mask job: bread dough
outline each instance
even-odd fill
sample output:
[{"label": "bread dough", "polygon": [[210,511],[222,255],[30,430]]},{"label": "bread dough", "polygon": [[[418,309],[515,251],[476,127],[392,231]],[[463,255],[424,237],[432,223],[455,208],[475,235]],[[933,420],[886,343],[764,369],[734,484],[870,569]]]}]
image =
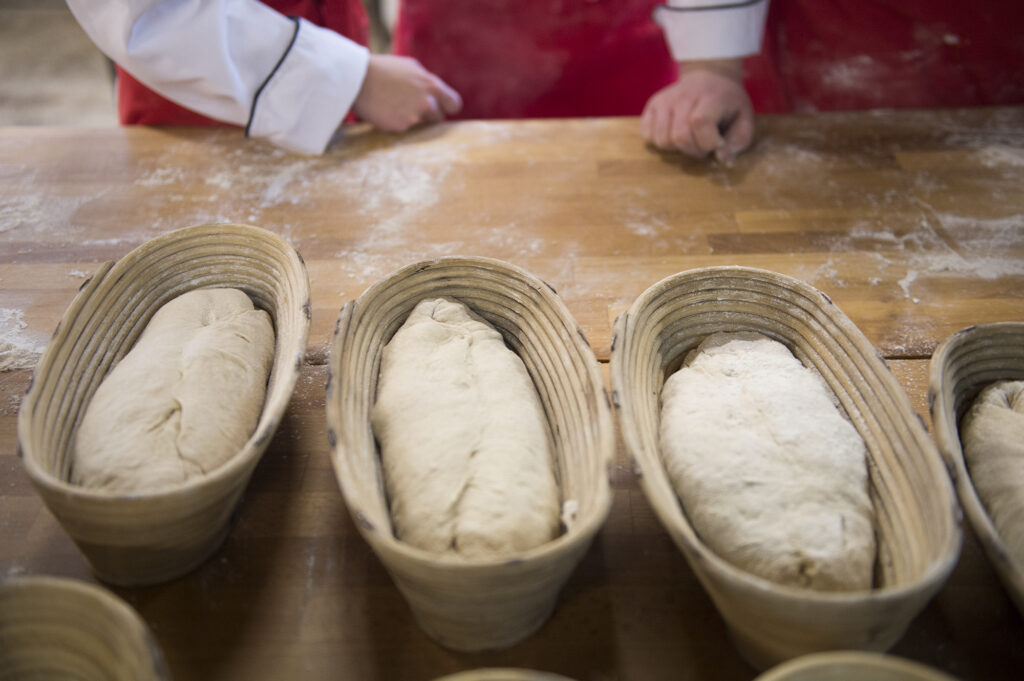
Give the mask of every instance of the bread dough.
[{"label": "bread dough", "polygon": [[130,352],[107,375],[91,399],[77,432],[71,479],[73,483],[117,493],[152,491],[173,486],[216,469],[242,449],[256,427],[262,408],[274,350],[274,333],[268,313],[255,309],[246,294],[235,289],[203,289],[187,292],[164,305],[156,312]]},{"label": "bread dough", "polygon": [[864,442],[851,424],[840,414],[820,376],[797,360],[784,345],[753,332],[713,334],[687,357],[683,367],[667,379],[662,395],[661,452],[669,477],[696,532],[713,551],[736,566],[777,583],[826,591],[869,589],[872,583],[875,548],[872,505],[869,497]]},{"label": "bread dough", "polygon": [[506,347],[500,334],[460,303],[439,298],[420,302],[383,351],[377,398],[372,413],[372,424],[379,443],[395,533],[399,539],[424,550],[472,559],[494,559],[525,551],[557,536],[559,493],[553,471],[546,419],[531,378],[519,357]]},{"label": "bread dough", "polygon": [[1024,381],[1003,381],[989,385],[980,393],[963,419],[961,431],[965,458],[974,486],[1008,552],[1018,564],[1024,566]]}]

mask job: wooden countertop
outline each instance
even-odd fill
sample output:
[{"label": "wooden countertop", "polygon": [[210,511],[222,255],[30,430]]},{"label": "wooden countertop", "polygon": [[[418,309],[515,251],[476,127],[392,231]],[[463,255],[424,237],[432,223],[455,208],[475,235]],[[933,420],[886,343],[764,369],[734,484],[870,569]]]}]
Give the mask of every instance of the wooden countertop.
[{"label": "wooden countertop", "polygon": [[[757,674],[737,656],[710,601],[647,505],[620,443],[612,512],[602,532],[564,589],[554,616],[535,636],[507,651],[470,655],[443,650],[418,630],[405,603],[348,518],[327,455],[324,402],[326,348],[340,306],[390,271],[411,262],[447,254],[487,255],[522,265],[554,286],[582,325],[601,362],[608,360],[612,321],[648,286],[674,272],[705,265],[738,264],[767,268],[803,279],[826,292],[889,360],[916,409],[926,418],[927,359],[941,339],[973,323],[1024,319],[1024,108],[761,117],[755,148],[728,165],[660,153],[641,144],[634,119],[454,123],[389,136],[354,127],[323,158],[294,156],[224,129],[142,129],[0,128],[0,402],[0,574],[45,573],[94,580],[81,554],[42,504],[16,458],[16,411],[36,360],[65,308],[98,263],[119,257],[159,233],[196,223],[226,221],[256,224],[288,237],[309,264],[314,310],[306,365],[284,422],[258,467],[224,547],[200,569],[168,585],[114,590],[140,611],[162,645],[176,680],[336,678],[420,681],[474,666],[517,666],[554,671],[579,680],[751,679]],[[1016,679],[1024,665],[1024,625],[968,530],[960,561],[948,583],[892,651],[968,679]]]}]

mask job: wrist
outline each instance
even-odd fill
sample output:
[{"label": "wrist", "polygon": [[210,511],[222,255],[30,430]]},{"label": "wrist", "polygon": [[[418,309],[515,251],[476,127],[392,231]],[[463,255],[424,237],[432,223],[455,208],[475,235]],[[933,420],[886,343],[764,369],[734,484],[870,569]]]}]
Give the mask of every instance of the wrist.
[{"label": "wrist", "polygon": [[679,71],[680,77],[690,73],[699,71],[708,72],[742,83],[744,76],[743,58],[729,58],[727,59],[695,60],[679,61]]}]

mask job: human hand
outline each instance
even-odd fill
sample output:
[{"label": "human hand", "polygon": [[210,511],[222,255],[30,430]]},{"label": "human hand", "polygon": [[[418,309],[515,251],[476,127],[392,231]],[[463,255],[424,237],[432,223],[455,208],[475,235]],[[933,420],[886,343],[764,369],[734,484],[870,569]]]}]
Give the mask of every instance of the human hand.
[{"label": "human hand", "polygon": [[457,113],[462,108],[462,100],[458,93],[437,76],[427,70],[414,58],[390,55],[375,54],[370,56],[368,68],[362,87],[353,104],[353,110],[361,118],[382,130],[390,132],[402,132],[415,125],[424,122],[439,122],[449,115]]},{"label": "human hand", "polygon": [[641,132],[645,140],[662,149],[676,149],[695,157],[703,157],[713,152],[718,160],[728,160],[748,147],[753,140],[754,126],[754,114],[752,105],[742,83],[742,61],[738,59],[682,63],[678,81],[662,89],[649,99],[641,116]]}]

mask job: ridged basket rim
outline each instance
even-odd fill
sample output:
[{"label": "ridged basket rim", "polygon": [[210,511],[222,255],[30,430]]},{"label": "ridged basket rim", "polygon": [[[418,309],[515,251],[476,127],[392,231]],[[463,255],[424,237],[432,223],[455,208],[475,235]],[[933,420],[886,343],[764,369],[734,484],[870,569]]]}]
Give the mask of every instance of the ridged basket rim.
[{"label": "ridged basket rim", "polygon": [[[640,450],[631,419],[620,419],[621,432],[646,497],[664,526],[672,534],[679,533],[693,550],[718,573],[724,575],[745,591],[754,591],[828,605],[837,605],[854,603],[896,601],[921,590],[922,586],[941,582],[952,570],[958,561],[962,537],[961,522],[955,492],[939,456],[929,458],[930,464],[947,490],[952,515],[949,541],[940,559],[933,561],[917,579],[903,584],[855,591],[829,592],[780,584],[741,569],[720,556],[701,540],[681,509],[676,509],[679,517],[673,517],[651,498],[643,465],[633,452]],[[784,283],[808,299],[824,301],[830,305],[835,305],[824,292],[799,279],[767,269],[735,265],[720,265],[695,268],[672,274],[651,285],[631,305],[625,316],[616,320],[612,351],[611,373],[613,389],[616,393],[625,383],[623,361],[615,361],[616,354],[622,354],[625,332],[624,323],[645,309],[656,296],[666,289],[683,282],[729,274],[748,275],[770,285]],[[852,331],[858,346],[863,335],[845,314],[829,319],[845,331]],[[898,392],[909,414],[916,414],[901,387]],[[618,400],[622,413],[632,412],[632,406],[628,401]],[[887,370],[881,376],[900,387],[891,371]],[[883,361],[872,345],[867,356]],[[918,418],[910,419],[914,428],[924,428]],[[932,441],[925,431],[926,441]]]},{"label": "ridged basket rim", "polygon": [[759,675],[753,681],[789,681],[793,674],[817,670],[821,672],[836,672],[829,668],[834,665],[856,665],[864,671],[884,671],[888,673],[897,672],[913,675],[904,678],[909,680],[928,681],[956,681],[955,678],[941,671],[918,662],[893,655],[866,651],[846,650],[842,651],[830,651],[808,654],[784,662]]},{"label": "ridged basket rim", "polygon": [[[416,566],[471,573],[500,567],[513,568],[538,559],[557,560],[572,552],[578,541],[593,538],[603,525],[611,508],[612,496],[607,470],[614,462],[615,443],[609,399],[598,402],[601,453],[601,459],[605,472],[600,478],[603,482],[595,495],[595,512],[568,531],[541,545],[509,557],[485,559],[469,559],[434,553],[411,545],[396,538],[392,532],[369,531],[357,510],[350,505],[350,483],[338,468],[335,459],[343,454],[341,441],[332,449],[331,459],[344,500],[361,534],[377,550],[409,561]],[[507,275],[514,275],[529,283],[562,318],[576,321],[553,287],[522,267],[495,258],[455,254],[422,260],[405,265],[384,276],[369,287],[354,301],[347,303],[339,313],[339,323],[346,314],[359,309],[364,301],[374,298],[393,284],[395,280],[428,268],[464,264],[489,268]],[[583,337],[578,336],[573,339],[590,357],[588,371],[591,380],[607,396],[602,376],[592,349]],[[339,330],[337,326],[331,344],[332,356],[337,345]]]},{"label": "ridged basket rim", "polygon": [[[18,423],[18,454],[32,482],[54,492],[97,501],[118,501],[126,503],[149,503],[155,500],[199,493],[206,488],[216,486],[244,471],[261,453],[261,449],[273,436],[273,428],[266,434],[257,428],[238,452],[214,470],[171,487],[133,493],[109,492],[64,481],[43,468],[27,449],[29,424],[36,406],[30,399],[40,368],[46,365],[51,355],[58,350],[56,340],[62,330],[58,321],[58,327],[36,365],[25,399],[30,409],[20,409]],[[235,223],[206,223],[177,229],[157,236],[144,242],[117,260],[100,263],[93,274],[82,284],[79,291],[61,316],[61,322],[69,312],[82,306],[101,282],[111,277],[118,277],[128,270],[145,250],[158,246],[162,247],[177,241],[186,241],[208,234],[224,233],[226,228],[272,244],[283,256],[282,263],[294,268],[304,286],[307,302],[310,294],[308,272],[300,255],[287,240],[273,232],[257,226]],[[302,327],[299,342],[304,351],[308,338],[308,323]],[[281,368],[293,374],[289,391],[293,391],[299,372],[287,367]],[[275,345],[278,340],[275,320]]]},{"label": "ridged basket rim", "polygon": [[0,591],[9,590],[50,591],[57,593],[78,593],[116,612],[117,616],[147,629],[149,628],[139,614],[124,600],[109,590],[99,585],[72,578],[38,574],[16,574],[0,577]]},{"label": "ridged basket rim", "polygon": [[489,668],[469,669],[435,678],[433,681],[571,681],[569,678],[556,673],[516,667],[487,667]]},{"label": "ridged basket rim", "polygon": [[[76,594],[96,603],[96,607],[102,608],[114,615],[120,625],[127,625],[118,627],[117,633],[129,636],[136,634],[140,636],[148,654],[147,658],[157,678],[170,681],[171,677],[162,651],[148,624],[134,608],[118,595],[99,585],[72,578],[38,574],[16,574],[0,577],[0,591],[52,593],[56,595]],[[0,615],[0,620],[4,619],[4,615]],[[9,618],[14,619],[17,615]]]},{"label": "ridged basket rim", "polygon": [[[993,566],[1008,583],[1007,587],[1016,591],[1015,599],[1024,604],[1024,566],[1008,549],[979,494],[968,469],[960,435],[960,421],[962,414],[956,413],[956,404],[946,404],[945,373],[952,354],[965,344],[1004,331],[1016,332],[1024,337],[1024,322],[1009,321],[978,324],[957,331],[940,343],[933,354],[929,366],[929,403],[938,448],[947,466],[951,468],[957,493],[971,525],[986,553],[997,551],[1000,563]],[[947,410],[953,414],[954,423],[948,423]],[[990,554],[989,561],[996,562]]]}]

